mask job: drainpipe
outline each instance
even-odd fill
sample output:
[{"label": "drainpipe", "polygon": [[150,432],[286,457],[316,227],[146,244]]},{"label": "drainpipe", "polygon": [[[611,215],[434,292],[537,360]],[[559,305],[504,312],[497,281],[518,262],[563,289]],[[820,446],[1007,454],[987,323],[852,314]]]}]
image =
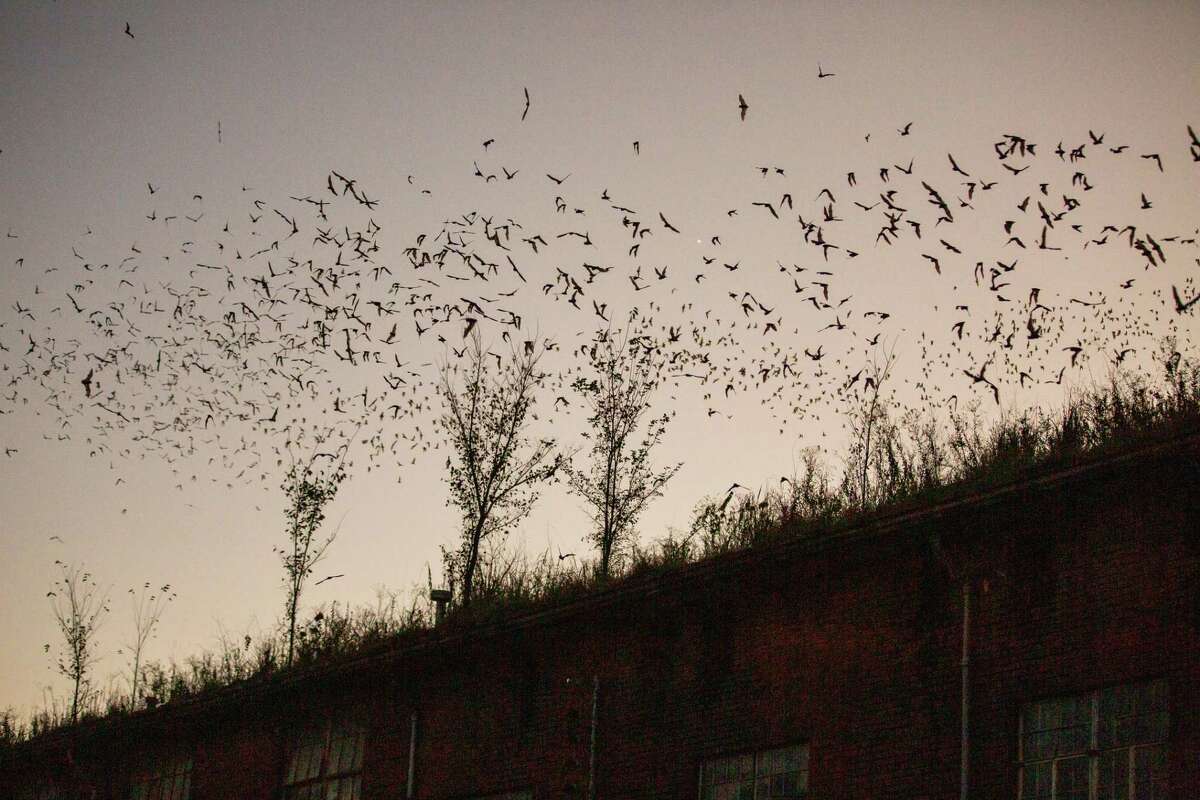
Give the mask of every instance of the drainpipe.
[{"label": "drainpipe", "polygon": [[590,733],[589,760],[588,800],[595,800],[595,766],[597,735],[598,700],[599,684],[598,676],[594,674]]},{"label": "drainpipe", "polygon": [[969,800],[969,742],[970,736],[969,721],[970,699],[970,679],[969,675],[970,661],[970,580],[963,582],[963,608],[961,670],[961,736],[960,749],[961,753],[960,774],[960,800]]},{"label": "drainpipe", "polygon": [[415,770],[415,756],[417,729],[417,715],[415,712],[411,715],[410,722],[410,740],[408,758],[407,780],[406,785],[406,799],[411,800],[414,796]]}]

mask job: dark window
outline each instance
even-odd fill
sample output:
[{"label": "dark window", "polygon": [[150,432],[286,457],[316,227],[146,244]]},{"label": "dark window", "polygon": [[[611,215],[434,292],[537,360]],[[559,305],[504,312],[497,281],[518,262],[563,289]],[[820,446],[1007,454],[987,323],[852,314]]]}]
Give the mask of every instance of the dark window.
[{"label": "dark window", "polygon": [[19,788],[15,796],[16,800],[59,800],[61,795],[57,787],[53,782],[39,781]]},{"label": "dark window", "polygon": [[306,727],[295,735],[290,745],[284,779],[284,799],[289,800],[358,800],[361,796],[361,782],[365,729],[353,716],[344,716],[328,719]]},{"label": "dark window", "polygon": [[145,758],[142,762],[131,774],[129,800],[189,800],[192,761],[190,757],[177,754],[159,754]]},{"label": "dark window", "polygon": [[1081,695],[1049,699],[1024,705],[1020,720],[1020,800],[1158,800],[1167,796],[1166,744],[1169,725],[1166,681],[1113,687]]},{"label": "dark window", "polygon": [[700,786],[700,800],[771,800],[775,798],[801,798],[806,794],[808,786],[808,772],[809,750],[807,745],[794,745],[771,750],[728,756],[704,762],[701,767]]}]

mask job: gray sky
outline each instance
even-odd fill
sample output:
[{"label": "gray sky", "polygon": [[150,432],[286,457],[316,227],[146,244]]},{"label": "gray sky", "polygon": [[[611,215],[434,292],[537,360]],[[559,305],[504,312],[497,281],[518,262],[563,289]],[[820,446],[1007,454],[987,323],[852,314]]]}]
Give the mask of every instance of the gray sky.
[{"label": "gray sky", "polygon": [[[1186,125],[1200,126],[1200,13],[1194,3],[779,4],[621,3],[256,4],[28,2],[0,7],[0,229],[3,394],[27,347],[17,304],[40,309],[37,330],[87,337],[60,307],[85,263],[118,263],[138,247],[139,285],[187,284],[186,271],[229,220],[233,239],[253,244],[252,199],[282,208],[289,195],[320,195],[333,168],[379,199],[380,261],[404,272],[403,248],[448,219],[476,209],[548,234],[587,228],[599,245],[589,252],[559,242],[531,264],[525,324],[567,345],[599,322],[536,290],[558,265],[612,264],[612,280],[588,291],[619,320],[634,304],[668,327],[711,313],[738,338],[721,363],[752,363],[769,340],[727,293],[749,291],[783,321],[778,341],[796,353],[823,345],[837,363],[798,363],[810,384],[764,405],[772,387],[723,393],[726,382],[665,388],[663,404],[678,411],[659,458],[685,467],[641,522],[643,541],[687,525],[694,502],[735,482],[757,486],[790,474],[803,447],[840,447],[841,423],[832,389],[865,362],[865,337],[878,330],[896,353],[900,398],[918,404],[923,394],[992,401],[964,376],[993,353],[983,338],[992,320],[1018,321],[1033,286],[1056,314],[1044,349],[999,354],[994,369],[1006,410],[1062,400],[1058,384],[1021,389],[1018,368],[1050,381],[1070,359],[1060,348],[1084,340],[1086,355],[1067,383],[1106,379],[1114,349],[1133,347],[1130,363],[1147,363],[1157,337],[1174,332],[1188,348],[1197,329],[1193,316],[1175,314],[1171,285],[1190,298],[1199,266],[1195,244],[1170,242],[1168,262],[1147,271],[1145,258],[1125,245],[1081,247],[1108,223],[1184,239],[1197,233],[1200,168],[1189,156]],[[219,631],[272,626],[283,605],[274,545],[283,531],[277,475],[233,480],[212,450],[169,464],[153,453],[97,449],[86,418],[65,429],[25,384],[0,410],[0,499],[0,706],[31,707],[57,679],[41,646],[55,636],[45,597],[57,558],[84,562],[113,593],[113,612],[101,632],[100,678],[123,668],[115,650],[131,636],[125,589],[148,580],[177,588],[152,655],[181,658],[214,645]],[[410,587],[456,533],[456,515],[444,506],[444,449],[351,477],[329,516],[341,533],[323,569],[347,576],[312,590],[306,602],[370,601],[375,586]],[[513,542],[582,552],[586,517],[561,486],[549,490]],[[1058,208],[1065,193],[1080,199],[1079,232],[1056,228],[1063,251],[1037,250],[1038,225],[1015,205],[1030,194]],[[854,339],[819,330],[842,314],[816,311],[791,289],[826,268],[834,299],[852,296]],[[859,211],[891,187],[926,229],[887,248],[875,242],[881,210]],[[828,237],[860,253],[853,261],[806,246],[794,215],[821,221],[824,186],[838,197]],[[1020,258],[1006,305],[972,279],[973,263]],[[1010,175],[992,145],[1011,132],[1038,144],[1028,174]],[[629,234],[599,194],[605,189],[655,230],[637,257],[628,256]],[[408,335],[399,356],[418,365],[447,357],[443,345]],[[955,224],[937,227],[920,178],[934,184],[954,206]],[[638,267],[669,267],[672,277],[636,294],[626,278]],[[966,179],[951,172],[946,152],[977,179],[998,184],[960,207]],[[579,416],[549,414],[542,422],[565,442],[577,441]],[[778,225],[754,201],[778,202],[788,191],[796,208]],[[1087,159],[1073,164],[1053,154],[1060,139],[1068,149],[1087,143]],[[1019,252],[1000,234],[1016,218],[1030,248]],[[971,306],[965,342],[950,333],[960,302]],[[396,423],[430,438],[430,413]],[[481,182],[473,163],[488,173],[519,169],[516,179]],[[803,418],[786,413],[796,396],[812,404]],[[893,314],[886,324],[864,321],[870,308]],[[781,275],[777,263],[804,265],[809,272]],[[660,210],[682,232],[674,237],[657,221]],[[1069,303],[1071,297],[1105,301],[1096,310]],[[738,93],[751,105],[745,122],[738,119]],[[921,255],[929,252],[943,261],[940,276]],[[556,194],[571,206],[566,216],[555,213]],[[943,236],[964,252],[956,256],[937,242]],[[1095,190],[1072,184],[1081,169]],[[1164,171],[1139,155],[1160,153]],[[61,382],[78,395],[80,374]],[[469,289],[492,295],[509,284]],[[525,86],[533,101],[522,123]],[[544,175],[572,176],[558,187]]]}]

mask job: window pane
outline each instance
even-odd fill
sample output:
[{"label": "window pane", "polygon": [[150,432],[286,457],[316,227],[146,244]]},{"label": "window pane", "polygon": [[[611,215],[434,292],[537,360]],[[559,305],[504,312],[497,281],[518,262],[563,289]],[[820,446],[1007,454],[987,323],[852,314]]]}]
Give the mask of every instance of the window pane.
[{"label": "window pane", "polygon": [[306,740],[301,740],[297,746],[295,754],[295,770],[293,778],[294,781],[302,781],[310,778],[310,763],[312,759],[313,751],[313,746]]},{"label": "window pane", "polygon": [[1085,756],[1055,761],[1056,780],[1055,795],[1056,800],[1088,800],[1089,794],[1089,759]]},{"label": "window pane", "polygon": [[362,748],[364,734],[356,730],[344,730],[336,733],[332,745],[332,750],[329,761],[331,774],[339,774],[361,770]]},{"label": "window pane", "polygon": [[1051,773],[1051,762],[1027,763],[1023,768],[1022,779],[1022,799],[1027,800],[1038,800],[1051,797],[1052,790]]},{"label": "window pane", "polygon": [[1102,752],[1099,756],[1099,780],[1097,800],[1129,800],[1129,751],[1125,749]]},{"label": "window pane", "polygon": [[1064,699],[1063,721],[1065,726],[1090,725],[1092,714],[1092,700],[1091,695],[1080,695]]},{"label": "window pane", "polygon": [[360,771],[362,767],[364,748],[366,735],[366,731],[360,730],[353,739],[353,744],[352,751],[353,757],[351,761],[350,766],[353,770]]},{"label": "window pane", "polygon": [[1167,798],[1167,783],[1166,752],[1164,746],[1134,748],[1134,788],[1132,800],[1158,800]]},{"label": "window pane", "polygon": [[335,729],[330,742],[326,760],[324,775],[333,775],[341,772],[340,763],[342,756],[344,738],[340,737]]},{"label": "window pane", "polygon": [[355,777],[347,777],[329,781],[329,790],[326,794],[327,800],[355,800],[354,789]]},{"label": "window pane", "polygon": [[1081,696],[1043,701],[1027,707],[1024,716],[1024,740],[1022,744],[1022,756],[1024,760],[1035,760],[1057,756],[1084,753],[1089,748],[1091,736],[1091,696]]},{"label": "window pane", "polygon": [[324,742],[315,742],[305,747],[304,765],[305,767],[304,771],[300,777],[307,779],[319,777],[321,773],[322,759],[324,748]]},{"label": "window pane", "polygon": [[762,764],[759,770],[759,774],[776,774],[786,772],[794,772],[800,768],[800,756],[801,746],[795,746],[768,751],[762,755]]},{"label": "window pane", "polygon": [[1021,745],[1021,756],[1022,760],[1027,762],[1041,760],[1047,758],[1049,754],[1049,748],[1044,745],[1049,741],[1047,735],[1042,732],[1031,732],[1026,727],[1026,733],[1023,735]]},{"label": "window pane", "polygon": [[1027,735],[1031,733],[1042,729],[1039,717],[1040,704],[1033,703],[1025,706],[1022,711],[1021,722],[1022,731]]},{"label": "window pane", "polygon": [[298,743],[293,753],[288,773],[287,783],[291,784],[311,779],[318,776],[320,768],[320,760],[323,743],[311,741],[313,735],[309,734]]},{"label": "window pane", "polygon": [[1131,686],[1112,687],[1100,693],[1099,745],[1103,748],[1128,746],[1166,740],[1168,723],[1166,685],[1165,681],[1156,681],[1150,683]]},{"label": "window pane", "polygon": [[1068,755],[1085,753],[1089,750],[1091,741],[1091,728],[1090,719],[1081,724],[1076,723],[1062,730],[1059,735],[1056,755]]},{"label": "window pane", "polygon": [[796,773],[783,773],[772,777],[771,790],[772,797],[789,797],[794,796],[797,792]]},{"label": "window pane", "polygon": [[128,800],[189,800],[191,758],[171,754],[153,753],[140,759],[140,765],[131,773]]}]

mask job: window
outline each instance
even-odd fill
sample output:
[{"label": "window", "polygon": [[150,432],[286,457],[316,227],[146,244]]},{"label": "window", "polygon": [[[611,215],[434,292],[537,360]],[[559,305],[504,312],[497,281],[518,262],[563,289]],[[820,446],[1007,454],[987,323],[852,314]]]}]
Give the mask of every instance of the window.
[{"label": "window", "polygon": [[27,784],[23,787],[19,788],[15,797],[19,800],[58,800],[60,793],[56,785],[52,783],[40,781],[32,784]]},{"label": "window", "polygon": [[144,759],[141,765],[132,772],[129,795],[130,800],[188,800],[190,792],[190,782],[192,767],[191,757],[158,755]]},{"label": "window", "polygon": [[304,728],[294,737],[289,751],[284,779],[284,799],[289,800],[358,800],[361,796],[361,779],[365,730],[354,718],[343,716]]},{"label": "window", "polygon": [[1114,687],[1078,696],[1051,699],[1025,705],[1020,715],[1020,800],[1158,800],[1167,796],[1166,746],[1169,723],[1165,680],[1147,683]]},{"label": "window", "polygon": [[770,800],[774,798],[801,798],[807,792],[809,752],[808,745],[794,745],[766,751],[724,757],[708,761],[701,766],[700,785],[700,800]]}]

